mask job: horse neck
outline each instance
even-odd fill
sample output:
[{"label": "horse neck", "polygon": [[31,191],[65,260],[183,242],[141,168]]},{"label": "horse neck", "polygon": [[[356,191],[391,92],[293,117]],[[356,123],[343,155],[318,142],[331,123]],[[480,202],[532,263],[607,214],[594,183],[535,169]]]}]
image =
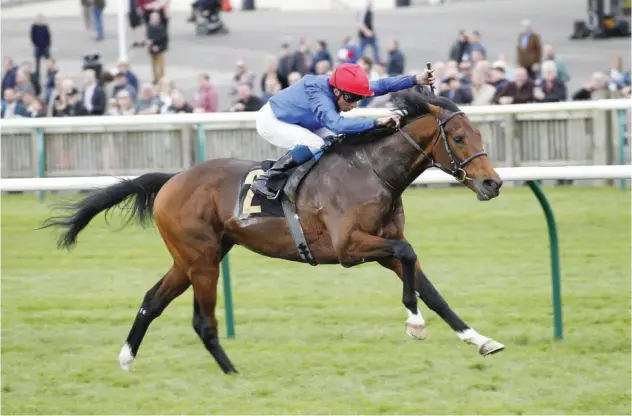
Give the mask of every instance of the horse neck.
[{"label": "horse neck", "polygon": [[[399,130],[393,134],[367,148],[367,155],[374,171],[386,182],[394,188],[394,192],[399,195],[422,173],[430,166],[431,160],[413,146]],[[402,130],[408,134],[424,151],[429,157],[432,151],[429,147],[436,136],[436,123],[433,116],[425,116],[406,125]]]}]

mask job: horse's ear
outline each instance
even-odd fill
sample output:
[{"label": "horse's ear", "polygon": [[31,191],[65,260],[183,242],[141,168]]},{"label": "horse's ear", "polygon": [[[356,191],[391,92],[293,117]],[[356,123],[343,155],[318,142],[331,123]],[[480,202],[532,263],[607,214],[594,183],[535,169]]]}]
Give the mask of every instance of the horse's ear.
[{"label": "horse's ear", "polygon": [[427,104],[428,110],[433,116],[437,118],[442,118],[440,117],[443,111],[444,110],[440,107],[429,103]]}]

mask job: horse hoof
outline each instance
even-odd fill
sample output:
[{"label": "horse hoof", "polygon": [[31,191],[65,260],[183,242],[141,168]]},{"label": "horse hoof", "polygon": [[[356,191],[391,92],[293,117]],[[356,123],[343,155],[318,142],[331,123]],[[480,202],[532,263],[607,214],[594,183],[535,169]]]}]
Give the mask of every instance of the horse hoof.
[{"label": "horse hoof", "polygon": [[479,352],[481,355],[485,357],[499,352],[505,349],[504,345],[492,339],[490,339],[487,341],[480,347]]},{"label": "horse hoof", "polygon": [[132,371],[135,360],[135,358],[129,345],[129,344],[125,343],[119,355],[119,359],[120,365],[123,370],[128,372]]},{"label": "horse hoof", "polygon": [[425,325],[415,324],[407,324],[406,333],[412,338],[416,340],[425,340],[427,337],[427,331]]}]

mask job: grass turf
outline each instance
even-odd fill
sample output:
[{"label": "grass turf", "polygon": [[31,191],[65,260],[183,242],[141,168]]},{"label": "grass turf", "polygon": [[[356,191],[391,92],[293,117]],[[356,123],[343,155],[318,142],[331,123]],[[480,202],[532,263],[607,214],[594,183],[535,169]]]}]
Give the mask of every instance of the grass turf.
[{"label": "grass turf", "polygon": [[[230,254],[238,338],[221,342],[241,374],[225,377],[191,328],[192,290],[180,297],[152,324],[142,345],[134,373],[123,373],[116,359],[144,294],[170,266],[170,257],[154,227],[143,231],[134,225],[113,233],[100,216],[79,236],[79,246],[70,254],[55,250],[54,236],[48,231],[32,231],[49,212],[34,196],[2,196],[2,413],[7,414],[201,414],[411,413],[454,414],[630,414],[630,193],[611,188],[546,188],[557,218],[560,237],[565,330],[565,341],[553,342],[549,252],[544,216],[535,198],[527,188],[504,189],[500,198],[486,203],[476,202],[473,193],[462,189],[416,189],[405,192],[406,232],[428,276],[460,316],[477,330],[507,345],[505,352],[482,359],[474,347],[461,342],[437,316],[421,305],[428,324],[429,339],[420,343],[406,337],[400,283],[392,273],[374,264],[347,269],[336,266],[310,266],[268,259],[236,247]],[[225,334],[221,295],[218,307],[221,336]]]}]

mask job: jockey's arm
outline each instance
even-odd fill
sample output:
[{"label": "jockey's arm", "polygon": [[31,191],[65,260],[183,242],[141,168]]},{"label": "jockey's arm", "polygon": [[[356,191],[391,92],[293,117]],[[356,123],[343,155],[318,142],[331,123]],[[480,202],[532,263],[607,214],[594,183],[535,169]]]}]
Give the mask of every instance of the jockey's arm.
[{"label": "jockey's arm", "polygon": [[374,92],[376,96],[381,96],[389,93],[411,88],[417,84],[416,76],[403,75],[401,76],[389,77],[383,78],[370,82],[370,87]]},{"label": "jockey's arm", "polygon": [[369,130],[377,126],[377,121],[373,119],[353,118],[345,118],[341,116],[336,108],[334,103],[328,95],[316,85],[306,85],[305,91],[306,91],[310,108],[322,125],[337,135],[358,133]]}]

